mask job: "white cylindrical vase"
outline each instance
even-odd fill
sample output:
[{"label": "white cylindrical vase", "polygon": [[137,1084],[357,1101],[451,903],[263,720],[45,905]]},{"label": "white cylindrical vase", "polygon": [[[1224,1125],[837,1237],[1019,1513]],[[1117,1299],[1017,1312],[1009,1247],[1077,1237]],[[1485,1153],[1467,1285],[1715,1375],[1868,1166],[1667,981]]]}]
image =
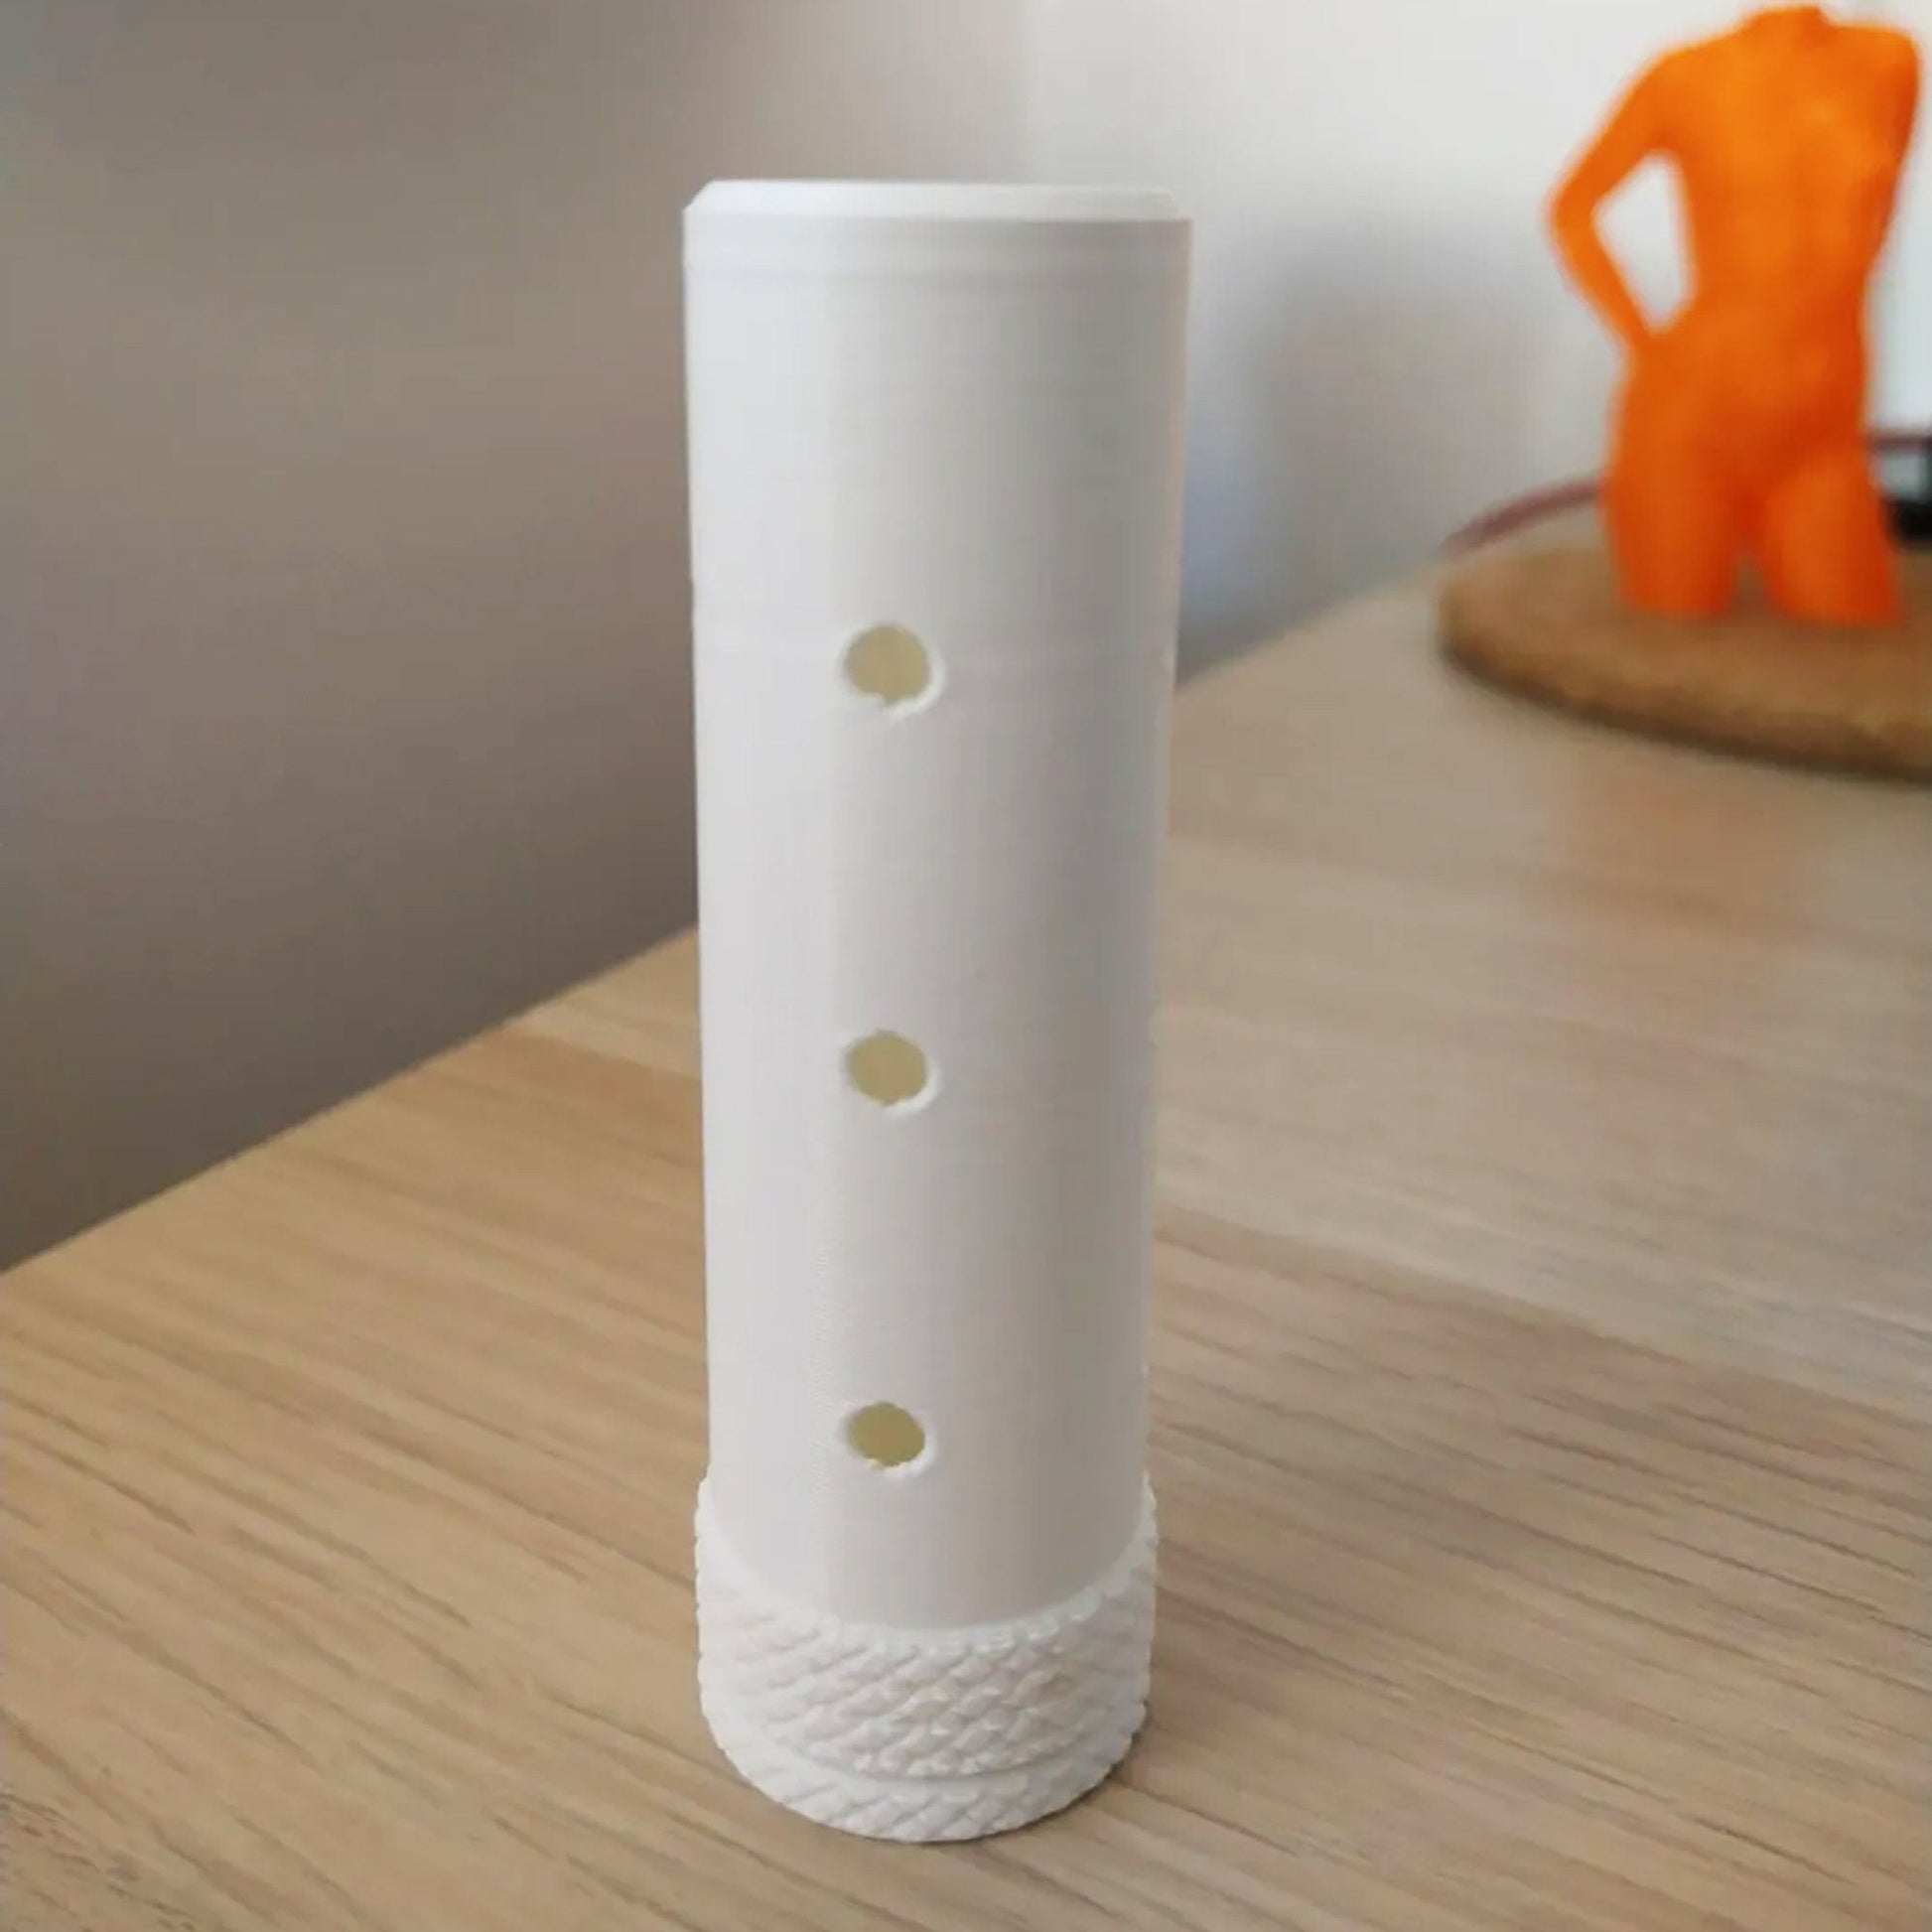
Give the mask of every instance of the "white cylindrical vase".
[{"label": "white cylindrical vase", "polygon": [[1145,1467],[1155,919],[1176,613],[1187,224],[1164,196],[1104,190],[776,183],[713,185],[686,211],[685,260],[696,678],[710,1458],[697,1509],[700,1701],[718,1744],[753,1785],[814,1820],[902,1841],[977,1837],[1040,1818],[1094,1786],[1127,1749],[1147,1707],[1156,1532]]}]

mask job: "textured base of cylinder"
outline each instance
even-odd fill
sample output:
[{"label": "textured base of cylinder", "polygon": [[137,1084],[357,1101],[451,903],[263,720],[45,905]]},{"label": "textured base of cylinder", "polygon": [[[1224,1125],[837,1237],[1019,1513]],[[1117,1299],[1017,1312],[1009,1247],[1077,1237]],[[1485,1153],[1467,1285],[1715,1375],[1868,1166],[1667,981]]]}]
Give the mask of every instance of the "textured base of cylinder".
[{"label": "textured base of cylinder", "polygon": [[724,1537],[701,1486],[697,1515],[699,1692],[705,1718],[721,1749],[748,1782],[779,1803],[817,1822],[860,1835],[908,1842],[969,1839],[1015,1829],[1059,1810],[1099,1783],[1124,1754],[1145,1717],[1155,1609],[1156,1524],[1151,1492],[1130,1545],[1095,1585],[1027,1618],[956,1629],[910,1631],[842,1621],[778,1596],[748,1571]]}]

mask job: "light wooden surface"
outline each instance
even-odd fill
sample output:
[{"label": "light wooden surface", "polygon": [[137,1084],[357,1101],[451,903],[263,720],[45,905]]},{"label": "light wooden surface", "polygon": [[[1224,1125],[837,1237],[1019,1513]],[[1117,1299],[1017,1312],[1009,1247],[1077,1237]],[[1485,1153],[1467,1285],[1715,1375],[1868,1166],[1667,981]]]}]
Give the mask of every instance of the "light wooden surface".
[{"label": "light wooden surface", "polygon": [[23,1269],[6,1283],[8,1927],[559,1932],[564,1928],[1534,1928],[1536,1932],[1924,1932],[1931,1886],[1927,1400],[1932,1360],[1932,803],[1906,790],[1727,762],[1559,721],[1459,681],[1430,649],[1428,600],[1413,589],[1366,602],[1189,689],[1179,710],[1170,895],[1153,1465],[1166,1537],[1154,1718],[1122,1774],[1075,1811],[1004,1842],[921,1852],[838,1839],[774,1811],[724,1772],[692,1697],[689,1513],[703,1452],[692,946],[678,941]]}]

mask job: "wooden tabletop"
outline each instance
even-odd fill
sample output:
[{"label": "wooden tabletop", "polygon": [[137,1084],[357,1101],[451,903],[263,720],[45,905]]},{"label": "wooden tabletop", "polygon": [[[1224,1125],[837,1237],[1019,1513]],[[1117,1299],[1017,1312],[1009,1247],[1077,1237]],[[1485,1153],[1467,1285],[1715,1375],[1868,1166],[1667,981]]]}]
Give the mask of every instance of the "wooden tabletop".
[{"label": "wooden tabletop", "polygon": [[1730,762],[1563,721],[1462,683],[1432,656],[1428,597],[1416,587],[1357,605],[1190,687],[1179,706],[1167,951],[1152,1469],[1164,1515],[1161,1620],[1151,1725],[1120,1774],[1073,1812],[1001,1842],[926,1851],[848,1841],[778,1812],[731,1778],[701,1728],[693,1688],[689,1519],[704,1442],[693,949],[683,938],[31,1264],[6,1282],[7,1924],[17,1932],[330,1928],[532,1932],[587,1928],[1311,1928],[1923,1932],[1931,1887],[1927,1393],[1932,1384],[1932,798],[1923,792]]}]

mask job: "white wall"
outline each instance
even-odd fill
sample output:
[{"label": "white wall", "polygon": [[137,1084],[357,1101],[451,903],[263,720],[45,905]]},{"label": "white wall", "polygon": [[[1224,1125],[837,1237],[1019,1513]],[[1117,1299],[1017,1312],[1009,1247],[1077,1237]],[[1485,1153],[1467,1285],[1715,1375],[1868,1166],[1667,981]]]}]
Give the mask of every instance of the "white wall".
[{"label": "white wall", "polygon": [[1867,10],[1910,32],[1919,44],[1922,69],[1922,92],[1918,130],[1895,216],[1888,256],[1880,277],[1877,306],[1878,361],[1873,398],[1875,418],[1890,426],[1932,431],[1932,0],[1882,0]]},{"label": "white wall", "polygon": [[640,945],[689,915],[691,830],[677,256],[680,206],[712,174],[1012,174],[1019,163],[1021,0],[949,8],[870,0],[579,0],[566,6],[317,0],[13,0],[0,19],[1,328],[0,579],[0,1260],[172,1179]]},{"label": "white wall", "polygon": [[[1600,328],[1561,277],[1545,237],[1541,208],[1563,167],[1630,77],[1668,44],[1720,29],[1744,11],[1731,0],[1037,0],[1032,15],[1030,150],[1035,169],[1076,179],[1157,181],[1175,190],[1197,217],[1184,623],[1196,659],[1255,641],[1314,607],[1418,561],[1463,520],[1524,490],[1597,468],[1615,359]],[[1657,170],[1633,183],[1608,218],[1620,252],[1653,302],[1668,305],[1680,291],[1674,196]]]}]

